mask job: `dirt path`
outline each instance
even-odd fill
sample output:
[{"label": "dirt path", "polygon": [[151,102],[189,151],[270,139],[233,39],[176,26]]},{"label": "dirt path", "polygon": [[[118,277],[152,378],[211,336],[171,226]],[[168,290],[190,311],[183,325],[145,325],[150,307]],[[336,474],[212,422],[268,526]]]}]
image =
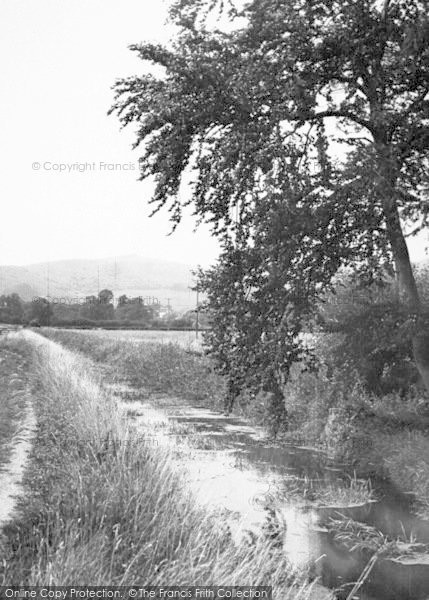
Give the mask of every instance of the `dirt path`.
[{"label": "dirt path", "polygon": [[33,436],[36,422],[33,410],[29,403],[25,417],[19,432],[14,438],[11,447],[10,457],[0,473],[0,528],[12,518],[19,494],[21,493],[21,485],[29,453],[31,449]]},{"label": "dirt path", "polygon": [[0,347],[0,416],[1,422],[0,432],[2,436],[0,470],[0,528],[13,517],[18,497],[22,491],[21,486],[26,464],[31,447],[36,421],[31,402],[31,393],[28,378],[28,364],[26,358],[19,348],[19,334],[12,333],[2,339]]}]

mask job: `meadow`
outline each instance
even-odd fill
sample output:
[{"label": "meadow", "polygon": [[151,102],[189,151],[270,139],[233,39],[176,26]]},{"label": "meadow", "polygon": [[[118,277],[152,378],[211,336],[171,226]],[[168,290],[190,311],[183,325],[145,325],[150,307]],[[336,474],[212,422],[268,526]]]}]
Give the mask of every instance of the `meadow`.
[{"label": "meadow", "polygon": [[106,330],[75,330],[71,329],[70,332],[76,333],[80,333],[84,336],[91,336],[99,339],[112,341],[119,340],[131,342],[159,343],[163,344],[174,343],[185,349],[201,349],[203,343],[201,331],[197,336],[195,331],[181,330],[128,330],[124,329]]}]

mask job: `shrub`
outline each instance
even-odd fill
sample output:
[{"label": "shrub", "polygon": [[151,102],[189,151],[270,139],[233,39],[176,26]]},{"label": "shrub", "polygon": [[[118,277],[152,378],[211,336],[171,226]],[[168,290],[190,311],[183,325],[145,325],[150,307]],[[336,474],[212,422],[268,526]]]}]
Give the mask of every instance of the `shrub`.
[{"label": "shrub", "polygon": [[370,448],[368,436],[361,427],[361,420],[371,409],[373,400],[368,394],[354,372],[345,379],[343,372],[335,371],[328,378],[326,368],[322,368],[319,373],[302,372],[299,365],[295,365],[291,372],[291,377],[285,388],[286,408],[289,420],[289,435],[297,437],[308,443],[322,445],[333,457],[346,459],[362,457]]},{"label": "shrub", "polygon": [[346,280],[337,286],[336,294],[328,294],[320,308],[320,319],[321,329],[329,336],[318,336],[318,353],[323,362],[332,369],[353,370],[357,372],[368,391],[381,395],[394,391],[404,394],[418,381],[418,373],[412,357],[411,339],[409,334],[408,317],[397,301],[395,285],[389,282],[380,287],[375,285],[364,290]]},{"label": "shrub", "polygon": [[419,511],[425,519],[429,519],[429,436],[423,432],[405,430],[401,432],[396,431],[394,436],[386,432],[381,432],[375,440],[375,444],[393,482],[401,489],[415,494],[420,504]]}]

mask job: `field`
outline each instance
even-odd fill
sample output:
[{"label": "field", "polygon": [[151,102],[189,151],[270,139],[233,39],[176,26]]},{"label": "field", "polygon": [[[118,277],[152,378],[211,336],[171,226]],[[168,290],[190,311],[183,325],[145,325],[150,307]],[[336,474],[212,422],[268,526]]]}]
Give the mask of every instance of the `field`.
[{"label": "field", "polygon": [[200,332],[197,337],[195,331],[177,331],[155,330],[71,330],[67,331],[83,333],[81,335],[88,335],[107,340],[116,340],[136,342],[149,342],[166,344],[167,343],[174,343],[186,349],[190,348],[195,349],[202,347],[202,333]]}]

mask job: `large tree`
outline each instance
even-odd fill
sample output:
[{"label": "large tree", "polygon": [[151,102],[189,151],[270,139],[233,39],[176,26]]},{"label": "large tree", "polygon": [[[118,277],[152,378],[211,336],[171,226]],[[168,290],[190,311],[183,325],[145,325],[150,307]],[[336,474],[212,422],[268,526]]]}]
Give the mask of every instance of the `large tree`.
[{"label": "large tree", "polygon": [[[426,226],[428,214],[429,70],[429,13],[427,0],[250,0],[243,8],[228,10],[233,25],[219,30],[203,17],[218,4],[213,0],[177,0],[170,13],[178,26],[177,36],[168,48],[148,43],[132,46],[142,59],[163,68],[159,76],[143,75],[117,81],[114,110],[124,125],[138,123],[136,146],[144,142],[140,177],[154,176],[157,185],[152,200],[155,210],[167,205],[174,223],[179,223],[184,202],[192,204],[198,217],[211,223],[216,234],[240,247],[254,248],[257,228],[265,248],[282,248],[271,255],[264,250],[264,263],[259,263],[259,276],[288,292],[282,302],[285,313],[294,305],[308,305],[341,266],[348,265],[366,282],[371,282],[391,265],[398,282],[401,301],[406,311],[416,365],[425,384],[429,390],[429,351],[419,296],[404,235],[404,226],[416,232]],[[261,206],[274,216],[267,227],[261,223],[265,218]],[[179,193],[183,181],[190,185],[190,193]]]}]

